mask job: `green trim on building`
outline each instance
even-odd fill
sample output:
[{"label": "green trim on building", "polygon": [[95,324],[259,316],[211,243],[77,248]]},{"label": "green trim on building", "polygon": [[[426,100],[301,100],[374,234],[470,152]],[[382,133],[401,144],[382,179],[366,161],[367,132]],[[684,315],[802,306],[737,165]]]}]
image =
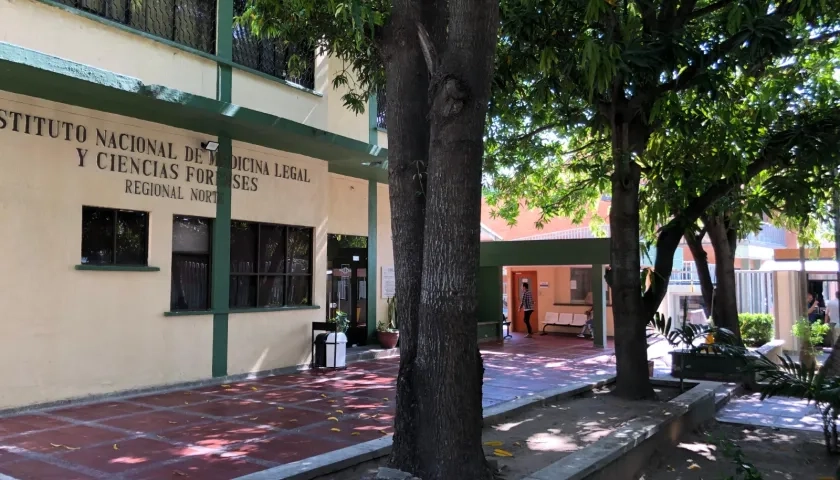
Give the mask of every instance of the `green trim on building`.
[{"label": "green trim on building", "polygon": [[[223,129],[218,133],[217,168],[217,192],[216,215],[213,225],[212,248],[211,308],[213,309],[212,372],[213,377],[226,376],[228,372],[229,334],[230,248],[232,198],[231,176],[232,154],[232,139]],[[232,59],[233,0],[219,0],[217,4],[216,47],[218,55],[227,60]],[[232,98],[232,71],[230,66],[219,63],[217,67],[217,101],[230,103]]]},{"label": "green trim on building", "polygon": [[480,267],[477,276],[477,293],[480,300],[478,306],[477,318],[480,323],[485,322],[494,322],[496,325],[494,332],[498,335],[501,331],[501,327],[503,307],[503,297],[502,286],[503,276],[502,267]]},{"label": "green trim on building", "polygon": [[0,84],[3,90],[85,108],[126,116],[215,136],[224,134],[239,141],[328,161],[330,171],[387,184],[387,172],[380,166],[387,158],[387,149],[315,128],[284,118],[158,85],[147,85],[137,79],[55,57],[0,41]]},{"label": "green trim on building", "polygon": [[[221,65],[226,65],[232,69],[239,70],[249,73],[294,89],[302,91],[323,98],[323,94],[314,90],[233,62],[232,55],[222,56],[222,44],[217,47],[218,54],[214,55],[147,32],[142,31],[112,20],[51,0],[34,0],[41,3],[110,27],[156,42],[217,63]],[[219,14],[217,18],[217,29],[218,29],[223,8],[230,4],[230,14],[229,18],[233,18],[232,3],[222,0],[219,4]],[[231,35],[224,37],[229,39],[228,43],[232,45],[232,30]],[[217,40],[222,40],[221,34]]]},{"label": "green trim on building", "polygon": [[590,239],[518,241],[482,242],[480,249],[480,267],[496,266],[500,267],[513,265],[518,266],[548,266],[610,264],[610,238],[597,238]]},{"label": "green trim on building", "polygon": [[606,287],[604,277],[605,270],[604,265],[600,264],[592,264],[591,285],[591,289],[593,301],[592,324],[592,332],[594,347],[606,348]]},{"label": "green trim on building", "polygon": [[191,316],[214,315],[214,312],[211,310],[185,310],[183,311],[169,311],[162,313],[166,317],[174,317]]},{"label": "green trim on building", "polygon": [[[232,141],[229,137],[218,136],[219,147],[217,153],[217,192],[216,215],[213,225],[212,248],[212,276],[211,280],[212,290],[211,305],[214,312],[212,370],[214,377],[227,375],[228,345],[228,318],[230,282],[230,246],[231,224],[231,169]],[[226,68],[220,65],[219,69]]]},{"label": "green trim on building", "polygon": [[160,267],[148,266],[140,266],[118,265],[102,265],[81,264],[73,266],[75,270],[86,271],[107,271],[138,272],[156,272],[160,271]]},{"label": "green trim on building", "polygon": [[245,308],[238,309],[208,310],[195,310],[173,311],[168,311],[163,313],[164,317],[198,316],[204,315],[241,314],[271,312],[310,310],[317,310],[322,307],[313,304],[312,306],[295,306],[273,307]]},{"label": "green trim on building", "polygon": [[377,256],[378,252],[377,243],[378,228],[377,223],[378,199],[377,182],[369,179],[368,186],[368,243],[367,282],[367,327],[368,343],[372,344],[376,341],[377,319],[377,304],[378,298],[377,294],[378,272]]}]

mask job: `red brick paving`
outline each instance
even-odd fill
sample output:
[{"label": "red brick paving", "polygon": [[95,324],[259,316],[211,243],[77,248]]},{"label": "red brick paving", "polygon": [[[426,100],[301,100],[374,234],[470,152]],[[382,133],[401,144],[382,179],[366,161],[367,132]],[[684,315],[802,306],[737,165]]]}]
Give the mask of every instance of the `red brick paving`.
[{"label": "red brick paving", "polygon": [[[344,371],[284,375],[95,404],[61,408],[0,418],[0,472],[18,479],[59,480],[89,479],[146,480],[177,479],[226,480],[392,434],[395,403],[396,358],[354,363]],[[503,345],[482,345],[486,369],[484,407],[559,386],[586,381],[591,375],[613,372],[608,351],[594,349],[588,341],[575,338],[551,336],[527,339],[518,336]]]}]

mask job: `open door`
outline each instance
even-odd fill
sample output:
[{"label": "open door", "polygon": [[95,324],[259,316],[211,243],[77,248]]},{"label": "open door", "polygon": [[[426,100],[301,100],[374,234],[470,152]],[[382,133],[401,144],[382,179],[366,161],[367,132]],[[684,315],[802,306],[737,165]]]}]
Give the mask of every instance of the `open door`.
[{"label": "open door", "polygon": [[524,322],[524,311],[519,309],[521,304],[524,284],[528,284],[532,295],[534,306],[534,312],[531,316],[530,322],[533,332],[537,333],[539,329],[539,313],[538,294],[537,275],[535,271],[527,271],[523,272],[514,272],[512,280],[513,284],[511,289],[514,302],[508,306],[511,313],[511,331],[521,333],[527,333],[527,329]]}]

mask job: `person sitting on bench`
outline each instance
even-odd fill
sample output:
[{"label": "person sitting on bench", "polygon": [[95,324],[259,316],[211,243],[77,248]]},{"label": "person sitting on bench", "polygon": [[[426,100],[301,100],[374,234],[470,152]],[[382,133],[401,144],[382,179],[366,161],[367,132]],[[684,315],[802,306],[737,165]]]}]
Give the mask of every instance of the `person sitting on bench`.
[{"label": "person sitting on bench", "polygon": [[[583,338],[588,335],[589,337],[593,336],[592,330],[593,320],[593,314],[594,306],[586,312],[587,320],[581,331],[577,336]],[[592,294],[591,292],[586,296],[585,303],[592,306]]]}]

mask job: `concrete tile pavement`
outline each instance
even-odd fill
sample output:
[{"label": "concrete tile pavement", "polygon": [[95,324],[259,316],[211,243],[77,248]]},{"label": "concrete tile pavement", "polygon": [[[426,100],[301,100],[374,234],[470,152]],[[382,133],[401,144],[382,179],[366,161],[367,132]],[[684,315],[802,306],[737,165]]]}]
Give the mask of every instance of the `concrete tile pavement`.
[{"label": "concrete tile pavement", "polygon": [[[0,474],[19,479],[108,479],[117,480],[152,479],[229,479],[392,435],[395,404],[395,378],[399,366],[396,358],[353,363],[343,371],[281,375],[239,382],[74,406],[41,410],[0,418]],[[562,386],[580,383],[615,371],[611,350],[595,349],[589,341],[572,337],[549,336],[527,339],[517,336],[503,344],[483,344],[482,349],[486,369],[483,404],[485,408]]]},{"label": "concrete tile pavement", "polygon": [[813,403],[809,404],[805,400],[783,397],[770,397],[761,402],[759,393],[752,394],[731,399],[729,403],[718,413],[717,420],[724,423],[729,423],[778,428],[786,428],[811,431],[822,432],[823,426],[821,415]]}]

